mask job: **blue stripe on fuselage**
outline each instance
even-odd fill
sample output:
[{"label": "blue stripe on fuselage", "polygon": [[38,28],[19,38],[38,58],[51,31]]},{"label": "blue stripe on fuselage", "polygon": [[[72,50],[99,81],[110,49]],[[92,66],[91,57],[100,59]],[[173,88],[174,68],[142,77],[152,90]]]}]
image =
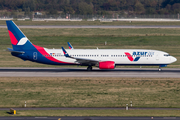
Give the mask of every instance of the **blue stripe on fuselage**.
[{"label": "blue stripe on fuselage", "polygon": [[133,60],[136,61],[137,61],[141,58],[139,57],[137,57]]}]

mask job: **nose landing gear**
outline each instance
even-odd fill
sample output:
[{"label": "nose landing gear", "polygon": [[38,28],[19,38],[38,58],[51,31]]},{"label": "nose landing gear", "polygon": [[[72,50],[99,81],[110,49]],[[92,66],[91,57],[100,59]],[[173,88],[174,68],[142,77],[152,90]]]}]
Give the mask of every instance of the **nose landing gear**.
[{"label": "nose landing gear", "polygon": [[161,67],[159,66],[158,70],[159,72],[162,71]]}]

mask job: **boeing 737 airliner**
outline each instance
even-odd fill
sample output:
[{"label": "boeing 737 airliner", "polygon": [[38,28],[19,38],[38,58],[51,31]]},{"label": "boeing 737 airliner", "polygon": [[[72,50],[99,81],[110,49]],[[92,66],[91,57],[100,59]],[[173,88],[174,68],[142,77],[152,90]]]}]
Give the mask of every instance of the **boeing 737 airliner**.
[{"label": "boeing 737 airliner", "polygon": [[161,71],[161,67],[164,67],[178,60],[174,57],[165,52],[156,50],[136,49],[73,49],[73,48],[69,42],[68,44],[70,49],[66,50],[62,47],[62,49],[49,49],[38,46],[31,43],[28,39],[17,26],[13,21],[6,21],[9,34],[13,49],[9,48],[8,49],[11,53],[14,56],[22,59],[45,64],[56,65],[76,65],[87,66],[87,70],[92,70],[92,66],[100,67],[98,68],[101,69],[114,69],[116,65],[117,67],[118,65],[143,66],[159,66],[159,71]]}]

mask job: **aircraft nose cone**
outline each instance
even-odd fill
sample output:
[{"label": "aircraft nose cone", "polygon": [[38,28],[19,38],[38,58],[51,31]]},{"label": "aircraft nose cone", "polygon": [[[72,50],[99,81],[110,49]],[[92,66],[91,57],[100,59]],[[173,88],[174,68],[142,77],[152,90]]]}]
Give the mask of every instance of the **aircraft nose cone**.
[{"label": "aircraft nose cone", "polygon": [[172,56],[171,60],[172,62],[176,62],[178,60],[176,58]]}]

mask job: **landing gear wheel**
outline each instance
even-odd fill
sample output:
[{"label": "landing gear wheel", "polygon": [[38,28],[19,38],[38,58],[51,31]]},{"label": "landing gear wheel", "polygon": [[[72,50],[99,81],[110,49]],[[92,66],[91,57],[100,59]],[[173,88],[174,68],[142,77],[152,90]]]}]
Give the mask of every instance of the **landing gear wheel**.
[{"label": "landing gear wheel", "polygon": [[163,70],[159,67],[158,70],[159,72]]},{"label": "landing gear wheel", "polygon": [[87,71],[92,71],[92,66],[88,66],[87,69]]}]

